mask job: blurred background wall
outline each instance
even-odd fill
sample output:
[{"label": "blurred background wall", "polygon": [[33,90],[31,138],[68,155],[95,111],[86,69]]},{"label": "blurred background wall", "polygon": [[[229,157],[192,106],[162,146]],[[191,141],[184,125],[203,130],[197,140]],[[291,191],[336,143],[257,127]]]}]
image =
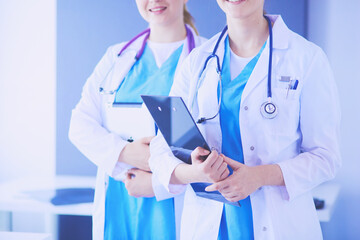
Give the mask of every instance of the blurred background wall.
[{"label": "blurred background wall", "polygon": [[45,177],[53,176],[55,172],[55,136],[56,91],[56,0],[38,0],[34,1],[18,0],[11,1],[0,0],[0,181],[8,180],[21,176],[36,174]]},{"label": "blurred background wall", "polygon": [[[32,1],[22,0],[0,0],[0,183],[24,177],[38,176],[46,181],[55,175],[56,147],[56,20],[56,0],[36,0]],[[0,231],[10,229],[18,231],[40,232],[46,227],[40,223],[41,214],[20,214],[14,213],[11,217],[6,213],[0,211]],[[10,226],[9,219],[13,219],[14,224]]]},{"label": "blurred background wall", "polygon": [[[26,175],[39,174],[47,177],[54,174],[63,175],[80,175],[95,176],[96,167],[81,154],[69,141],[67,137],[71,110],[79,100],[82,87],[95,66],[110,45],[127,40],[148,26],[137,11],[135,1],[113,0],[61,0],[57,1],[53,0],[0,0],[0,182]],[[342,145],[343,167],[335,181],[341,184],[341,192],[331,222],[322,224],[324,239],[357,239],[360,234],[360,229],[356,226],[360,219],[360,209],[357,205],[360,200],[360,178],[357,172],[360,168],[360,144],[358,138],[360,134],[360,115],[356,108],[360,101],[360,75],[358,69],[360,65],[360,31],[358,27],[360,20],[358,13],[360,1],[356,0],[337,1],[333,0],[265,0],[266,11],[271,14],[281,14],[289,28],[321,46],[327,54],[332,65],[338,85],[343,115],[342,130]],[[200,34],[206,37],[210,37],[221,30],[225,23],[225,16],[218,7],[215,0],[189,0],[188,7],[195,19]],[[91,223],[89,218],[60,217],[59,224],[62,234],[61,239],[89,239]]]},{"label": "blurred background wall", "polygon": [[321,224],[325,239],[360,239],[360,230],[359,226],[360,218],[360,176],[359,172],[360,168],[360,113],[357,109],[360,102],[360,96],[359,92],[360,86],[360,27],[360,16],[358,12],[360,8],[360,1],[356,0],[346,0],[342,1],[332,0],[321,0],[309,1],[308,18],[308,38],[322,47],[327,54],[331,63],[337,83],[342,111],[341,140],[341,144],[343,166],[335,180],[341,184],[341,189],[337,204],[330,222]]}]

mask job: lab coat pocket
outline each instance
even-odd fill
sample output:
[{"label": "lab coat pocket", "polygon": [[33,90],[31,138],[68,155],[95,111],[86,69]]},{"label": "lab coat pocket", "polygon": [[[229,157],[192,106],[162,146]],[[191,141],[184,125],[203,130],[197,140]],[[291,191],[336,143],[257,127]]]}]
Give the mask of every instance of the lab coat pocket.
[{"label": "lab coat pocket", "polygon": [[290,102],[296,99],[297,93],[298,90],[296,89],[278,88],[274,88],[273,91],[273,97],[274,99],[278,99],[280,101],[288,101]]},{"label": "lab coat pocket", "polygon": [[287,137],[293,136],[297,131],[299,123],[299,113],[300,109],[298,93],[297,90],[291,90],[274,88],[273,93],[273,102],[276,106],[278,110],[278,115],[274,119],[270,119],[266,122],[269,126],[270,132],[274,135],[279,137],[282,136],[289,136]]}]

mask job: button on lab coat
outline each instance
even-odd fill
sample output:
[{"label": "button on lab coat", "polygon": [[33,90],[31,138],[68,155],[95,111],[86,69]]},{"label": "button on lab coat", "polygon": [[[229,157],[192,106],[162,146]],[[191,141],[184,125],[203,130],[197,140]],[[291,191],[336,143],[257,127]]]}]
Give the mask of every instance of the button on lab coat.
[{"label": "button on lab coat", "polygon": [[[99,91],[99,87],[103,87],[106,91],[116,89],[124,78],[134,63],[135,55],[140,48],[143,41],[144,36],[139,38],[134,42],[124,51],[120,57],[117,56],[120,51],[126,43],[120,43],[109,48],[104,56],[98,64],[92,74],[88,79],[84,87],[80,101],[72,112],[69,134],[69,138],[76,147],[90,160],[98,167],[93,212],[93,240],[100,240],[104,238],[105,201],[106,185],[108,180],[108,176],[113,176],[115,168],[117,172],[123,169],[131,168],[132,167],[124,163],[118,164],[117,162],[119,155],[123,148],[128,142],[118,134],[123,126],[116,126],[120,124],[114,124],[115,119],[109,118],[109,112],[114,110],[111,106],[114,101],[115,94],[109,95],[102,95]],[[153,188],[158,200],[175,196],[165,191],[163,187],[159,184],[157,179],[153,175]],[[188,44],[186,40],[179,61],[178,65],[179,67],[188,54]],[[198,35],[188,26],[191,30],[193,34],[195,42],[195,46],[198,46],[206,40]],[[177,199],[174,206],[178,209]]]},{"label": "button on lab coat", "polygon": [[[269,40],[259,59],[257,64],[244,89],[239,110],[239,120],[245,165],[252,166],[271,164],[278,164],[282,171],[286,186],[263,186],[250,195],[252,207],[254,233],[255,239],[284,240],[322,239],[321,229],[311,194],[312,189],[323,182],[333,178],[341,164],[339,149],[339,130],[340,114],[337,90],[327,58],[321,49],[288,29],[280,16],[270,16],[273,22],[273,43],[272,88],[273,102],[278,106],[278,115],[273,119],[265,119],[260,112],[260,107],[267,99],[267,84],[269,49]],[[150,167],[161,183],[170,193],[179,194],[185,190],[184,205],[181,223],[181,239],[217,239],[223,204],[215,201],[197,197],[189,185],[175,186],[170,183],[171,174],[180,161],[174,157],[161,136],[157,136],[151,143],[150,148],[151,152]],[[198,86],[198,80],[206,58],[211,54],[219,35],[218,34],[193,52],[185,62],[176,78],[170,94],[182,97],[190,109],[195,120],[201,117],[211,117],[216,113],[218,104],[217,93],[218,79],[216,71],[216,60],[212,58],[202,76],[204,80]],[[211,147],[221,151],[222,141],[219,115],[214,119],[198,125],[200,130]],[[299,81],[297,89],[288,91],[286,88],[288,84],[280,81],[281,76],[288,76]],[[217,53],[222,64],[224,52],[224,39],[220,44]]]}]

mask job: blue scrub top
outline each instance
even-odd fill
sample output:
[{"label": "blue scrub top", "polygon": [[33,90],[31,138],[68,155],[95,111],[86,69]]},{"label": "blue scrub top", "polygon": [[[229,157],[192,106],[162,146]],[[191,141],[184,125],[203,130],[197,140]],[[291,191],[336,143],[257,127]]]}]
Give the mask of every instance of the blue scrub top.
[{"label": "blue scrub top", "polygon": [[[132,239],[136,240],[145,239],[158,239],[171,240],[176,238],[174,202],[172,198],[158,202],[155,197],[151,198],[137,198],[129,196],[124,183],[109,177],[108,187],[106,192],[104,238],[105,240],[126,239]],[[116,93],[115,102],[120,103],[142,103],[141,94],[169,95],[178,61],[182,51],[183,46],[179,47],[163,64],[160,68],[156,65],[154,57],[150,49],[146,46],[140,59],[136,62],[127,75]]]},{"label": "blue scrub top", "polygon": [[182,54],[183,45],[176,49],[170,57],[162,64],[160,68],[157,65],[154,57],[150,48],[146,44],[143,54],[130,70],[120,85],[115,98],[115,103],[143,103],[142,99],[140,95],[168,95],[170,91],[180,55]]},{"label": "blue scrub top", "polygon": [[[241,97],[246,84],[256,65],[259,58],[266,44],[265,43],[258,54],[247,64],[239,75],[235,79],[231,80],[230,63],[230,50],[228,36],[225,41],[225,50],[222,71],[222,96],[220,110],[220,122],[222,134],[222,153],[228,157],[239,162],[244,163],[243,151],[239,123],[239,116]],[[241,207],[233,206],[225,203],[220,224],[218,239],[221,240],[236,240],[249,240],[254,239],[252,212],[250,198],[250,197],[240,201]]]}]

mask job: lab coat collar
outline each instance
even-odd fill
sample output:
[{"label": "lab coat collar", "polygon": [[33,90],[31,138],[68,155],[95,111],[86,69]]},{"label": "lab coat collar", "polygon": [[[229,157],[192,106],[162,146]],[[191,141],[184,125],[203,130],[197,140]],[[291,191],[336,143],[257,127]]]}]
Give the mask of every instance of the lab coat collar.
[{"label": "lab coat collar", "polygon": [[280,15],[265,15],[268,16],[270,18],[273,23],[273,48],[276,49],[287,49],[289,44],[290,31]]},{"label": "lab coat collar", "polygon": [[[267,41],[265,48],[262,53],[255,67],[253,72],[250,77],[242,95],[242,102],[257,85],[263,80],[264,80],[268,73],[269,46],[269,41]],[[273,49],[287,49],[289,45],[290,31],[287,27],[280,15],[268,15],[273,23]],[[201,48],[206,52],[206,55],[210,55],[212,52],[221,33],[218,33],[207,42],[203,44]],[[224,37],[220,43],[216,54],[219,56],[220,63],[222,69],[222,65],[224,56],[225,41],[226,37]],[[272,68],[275,68],[279,61],[277,57],[273,53],[273,61]],[[216,61],[209,61],[209,67],[216,69]],[[266,91],[264,94],[266,97]]]},{"label": "lab coat collar", "polygon": [[[124,54],[127,52],[131,52],[135,51],[137,52],[141,47],[144,39],[146,35],[147,34],[144,34],[133,42],[123,53]],[[196,46],[198,46],[200,43],[200,38],[198,38],[196,33],[194,29],[189,25],[186,24],[186,25],[190,30],[194,37],[195,45]],[[186,40],[183,49],[187,51],[188,54],[188,43]]]},{"label": "lab coat collar", "polygon": [[[121,56],[116,58],[116,62],[114,65],[114,69],[112,72],[112,80],[110,84],[109,89],[116,89],[120,85],[124,78],[136,61],[135,56],[142,46],[143,41],[146,36],[146,33],[138,38],[130,45],[128,47],[121,55]],[[188,42],[186,39],[185,41],[182,52],[179,59],[179,62],[182,62],[188,54],[189,50]],[[200,45],[200,37],[198,37],[194,30],[191,26],[187,25],[187,26],[191,31],[194,37],[195,47]],[[114,99],[115,95],[110,95],[108,101],[112,103]],[[180,70],[177,68],[175,74]]]},{"label": "lab coat collar", "polygon": [[[242,95],[241,103],[245,102],[246,99],[251,92],[258,84],[264,80],[267,80],[268,73],[269,55],[269,38],[262,53],[246,85]],[[273,50],[280,49],[287,49],[289,45],[290,33],[291,32],[287,27],[283,20],[282,20],[281,16],[272,15],[268,15],[273,23],[274,21],[273,28]],[[276,53],[276,51],[273,51],[272,65],[272,69],[276,68],[279,62],[279,58]],[[264,92],[264,98],[267,97],[265,90]]]},{"label": "lab coat collar", "polygon": [[[273,23],[273,48],[276,49],[286,49],[288,48],[289,40],[289,35],[290,31],[288,28],[280,15],[265,15],[270,18]],[[212,52],[219,37],[221,33],[221,32],[213,36],[206,44],[205,42],[203,46],[204,51],[209,52],[207,53],[212,53]],[[219,46],[219,51],[220,49],[224,50],[224,45],[223,45],[226,38],[225,36],[224,36]],[[220,55],[217,51],[217,53],[220,58]]]}]

